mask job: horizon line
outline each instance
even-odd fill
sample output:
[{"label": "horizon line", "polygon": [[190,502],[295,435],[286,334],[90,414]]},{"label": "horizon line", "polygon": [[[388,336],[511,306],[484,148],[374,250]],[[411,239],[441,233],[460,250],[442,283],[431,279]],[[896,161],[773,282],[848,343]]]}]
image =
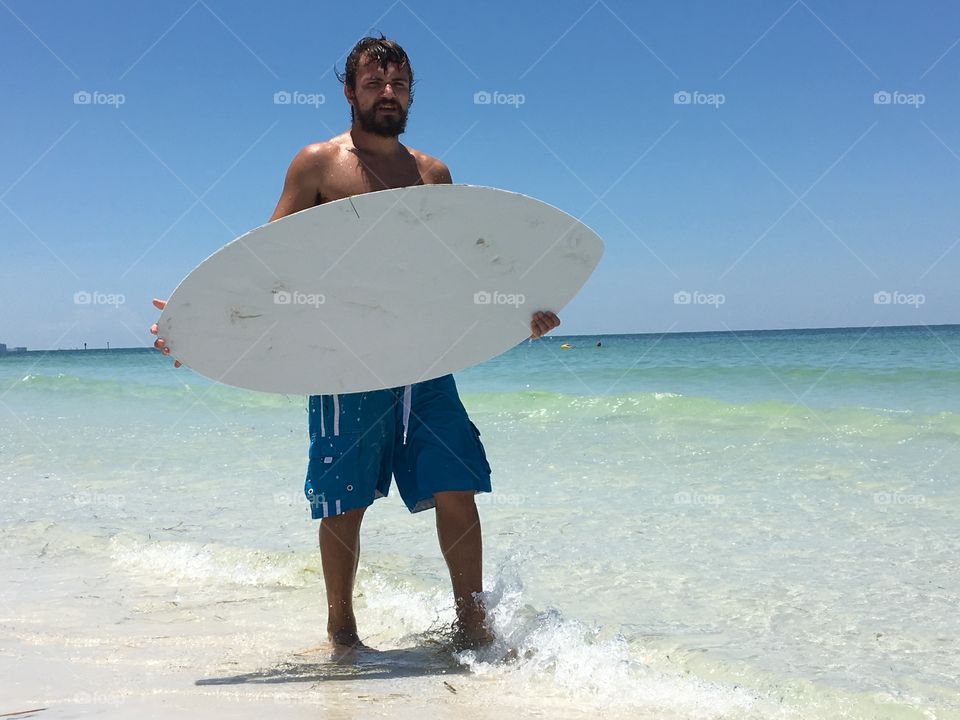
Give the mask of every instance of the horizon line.
[{"label": "horizon line", "polygon": [[[937,328],[960,327],[960,323],[949,323],[929,324],[922,323],[918,324],[855,326],[800,327],[794,328],[767,328],[681,331],[608,332],[600,333],[586,333],[562,335],[560,334],[544,336],[549,339],[556,338],[570,338],[622,336],[633,335],[658,335],[663,336],[674,335],[717,334],[775,332],[839,330],[860,330],[902,328]],[[104,350],[152,349],[152,345],[145,346],[101,347],[80,348],[32,349],[28,347],[25,351],[7,350],[0,355],[14,355],[26,352],[66,352]]]}]

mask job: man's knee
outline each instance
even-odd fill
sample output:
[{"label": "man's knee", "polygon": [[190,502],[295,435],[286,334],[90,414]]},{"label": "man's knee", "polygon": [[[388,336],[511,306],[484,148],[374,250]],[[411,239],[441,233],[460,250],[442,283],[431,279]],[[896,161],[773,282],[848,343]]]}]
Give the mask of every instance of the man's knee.
[{"label": "man's knee", "polygon": [[437,512],[442,513],[462,513],[473,512],[476,510],[475,493],[472,489],[468,491],[450,491],[438,492],[434,494],[434,498]]},{"label": "man's knee", "polygon": [[358,527],[360,524],[366,508],[359,508],[336,515],[325,517],[321,519],[321,526],[333,530],[338,534],[342,531]]}]

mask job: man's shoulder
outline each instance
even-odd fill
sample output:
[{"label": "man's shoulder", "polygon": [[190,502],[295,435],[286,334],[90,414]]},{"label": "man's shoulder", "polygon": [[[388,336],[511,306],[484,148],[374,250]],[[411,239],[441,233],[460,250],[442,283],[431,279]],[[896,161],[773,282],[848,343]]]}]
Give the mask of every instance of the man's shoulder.
[{"label": "man's shoulder", "polygon": [[408,152],[415,158],[419,169],[427,184],[452,183],[450,171],[447,165],[439,159],[410,147],[407,147]]},{"label": "man's shoulder", "polygon": [[320,165],[324,165],[336,159],[343,150],[343,144],[339,136],[327,140],[309,144],[302,147],[292,161],[305,167],[316,167]]}]

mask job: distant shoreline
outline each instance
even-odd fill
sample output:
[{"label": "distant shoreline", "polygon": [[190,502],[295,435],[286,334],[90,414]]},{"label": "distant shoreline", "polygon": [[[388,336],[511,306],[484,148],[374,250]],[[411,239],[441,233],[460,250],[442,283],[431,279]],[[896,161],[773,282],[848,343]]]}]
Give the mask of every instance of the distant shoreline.
[{"label": "distant shoreline", "polygon": [[[546,340],[566,340],[580,338],[605,338],[647,336],[682,336],[725,335],[740,333],[758,334],[765,333],[801,333],[881,330],[889,330],[953,328],[960,327],[960,322],[931,325],[895,325],[818,327],[796,328],[734,329],[726,330],[674,331],[655,331],[616,333],[588,333],[573,335],[563,335],[559,334],[546,336]],[[10,350],[0,352],[0,356],[28,354],[40,352],[106,352],[153,349],[153,345],[108,348],[91,347],[85,350],[74,348]]]}]

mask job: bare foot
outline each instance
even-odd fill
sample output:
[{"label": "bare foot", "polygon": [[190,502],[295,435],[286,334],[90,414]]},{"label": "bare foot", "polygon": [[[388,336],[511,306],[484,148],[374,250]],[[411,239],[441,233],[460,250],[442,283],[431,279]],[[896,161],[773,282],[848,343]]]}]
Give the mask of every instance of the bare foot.
[{"label": "bare foot", "polygon": [[479,649],[491,645],[496,639],[495,635],[482,623],[465,623],[459,621],[455,623],[453,642],[454,648],[458,651],[472,649]]},{"label": "bare foot", "polygon": [[329,632],[327,641],[318,646],[305,649],[292,654],[296,656],[301,657],[317,654],[328,656],[332,661],[348,660],[360,652],[374,650],[362,642],[357,635],[355,630],[345,629],[335,632]]},{"label": "bare foot", "polygon": [[328,631],[328,640],[331,645],[337,648],[348,649],[369,649],[359,638],[355,628],[343,628],[335,631]]}]

